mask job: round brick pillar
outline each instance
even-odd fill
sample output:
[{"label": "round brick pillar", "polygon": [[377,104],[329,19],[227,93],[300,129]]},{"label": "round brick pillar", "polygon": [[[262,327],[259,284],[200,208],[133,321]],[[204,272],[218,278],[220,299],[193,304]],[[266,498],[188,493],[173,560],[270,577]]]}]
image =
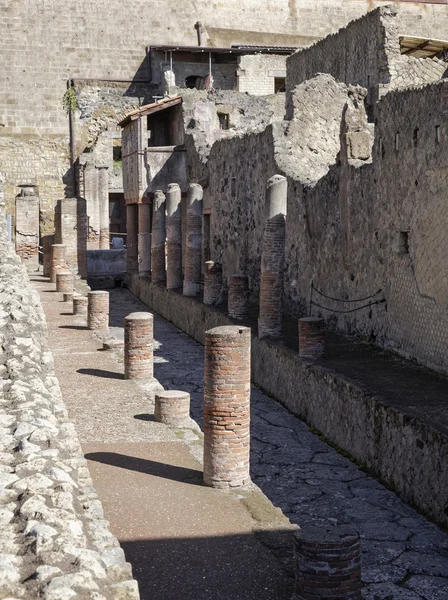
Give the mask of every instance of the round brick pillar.
[{"label": "round brick pillar", "polygon": [[222,277],[222,265],[218,263],[214,263],[213,261],[208,261],[205,263],[204,280],[204,290],[203,303],[207,305],[217,305],[219,302],[222,295],[223,278]]},{"label": "round brick pillar", "polygon": [[74,294],[73,290],[72,292],[64,292],[63,295],[63,301],[66,302],[73,302]]},{"label": "round brick pillar", "polygon": [[182,241],[181,218],[181,190],[179,184],[173,183],[168,185],[166,196],[166,224],[167,246],[167,289],[176,289],[182,287]]},{"label": "round brick pillar", "polygon": [[274,337],[280,337],[282,330],[282,312],[283,278],[285,251],[285,220],[287,204],[287,179],[280,175],[275,175],[268,180],[266,198],[266,220],[263,237],[260,286],[260,307],[258,327],[258,333],[260,338],[267,336]]},{"label": "round brick pillar", "polygon": [[204,436],[204,483],[212,487],[223,488],[242,486],[250,481],[249,468],[250,436],[250,359],[251,337],[250,327],[224,326],[211,329],[205,333]]},{"label": "round brick pillar", "polygon": [[155,395],[155,406],[154,415],[156,421],[172,426],[181,427],[189,425],[190,421],[190,394],[186,392],[182,391],[166,390],[168,391],[158,392]]},{"label": "round brick pillar", "polygon": [[316,317],[305,317],[299,319],[298,324],[299,346],[299,357],[309,360],[318,360],[323,356],[325,347],[324,342],[324,320]]},{"label": "round brick pillar", "polygon": [[296,600],[358,600],[362,600],[361,587],[361,551],[358,533],[348,526],[338,527],[313,527],[302,529],[296,532],[294,536],[295,565],[296,573]]},{"label": "round brick pillar", "polygon": [[187,200],[186,238],[185,255],[185,273],[183,285],[183,295],[190,296],[196,296],[200,294],[201,280],[202,250],[202,210],[203,188],[198,184],[194,183],[189,186]]},{"label": "round brick pillar", "polygon": [[153,314],[145,312],[134,312],[125,317],[124,328],[124,366],[126,379],[153,379]]},{"label": "round brick pillar", "polygon": [[56,291],[62,293],[69,293],[73,292],[73,274],[69,271],[63,270],[59,270],[56,274]]},{"label": "round brick pillar", "polygon": [[248,304],[249,294],[249,281],[247,276],[238,274],[233,274],[230,279],[228,298],[228,316],[235,319],[247,319],[249,315],[249,308]]},{"label": "round brick pillar", "polygon": [[154,283],[166,283],[166,267],[165,244],[166,240],[165,217],[165,196],[162,191],[156,190],[154,195],[153,210],[153,218],[151,244],[151,281]]},{"label": "round brick pillar", "polygon": [[92,330],[103,329],[107,329],[109,324],[109,293],[106,291],[92,291],[88,293],[87,328]]},{"label": "round brick pillar", "polygon": [[88,304],[88,299],[86,296],[80,295],[75,295],[73,299],[73,315],[87,316]]},{"label": "round brick pillar", "polygon": [[56,273],[61,270],[66,270],[66,260],[65,258],[66,246],[61,244],[52,244],[52,258],[50,272],[50,280],[52,283],[56,283]]}]

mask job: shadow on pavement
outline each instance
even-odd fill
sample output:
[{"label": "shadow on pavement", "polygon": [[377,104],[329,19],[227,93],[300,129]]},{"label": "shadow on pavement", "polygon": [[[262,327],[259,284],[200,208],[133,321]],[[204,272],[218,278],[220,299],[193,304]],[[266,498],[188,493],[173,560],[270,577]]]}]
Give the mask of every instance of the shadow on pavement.
[{"label": "shadow on pavement", "polygon": [[203,486],[202,475],[202,471],[188,468],[171,465],[154,461],[116,453],[112,452],[93,452],[85,455],[85,459],[101,463],[158,477],[184,483]]},{"label": "shadow on pavement", "polygon": [[82,368],[77,370],[77,374],[78,373],[86,375],[90,375],[103,378],[116,379],[124,380],[124,375],[121,373],[119,373],[98,369]]}]

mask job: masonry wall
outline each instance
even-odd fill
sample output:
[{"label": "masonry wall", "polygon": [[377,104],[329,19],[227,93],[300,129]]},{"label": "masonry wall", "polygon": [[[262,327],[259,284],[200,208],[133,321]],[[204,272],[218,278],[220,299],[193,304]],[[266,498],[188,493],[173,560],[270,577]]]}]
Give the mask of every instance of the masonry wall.
[{"label": "masonry wall", "polygon": [[[138,0],[125,6],[117,0],[98,0],[93,5],[85,0],[76,1],[44,0],[38,3],[21,0],[1,0],[0,83],[0,135],[2,147],[0,166],[6,173],[6,199],[9,212],[19,185],[38,185],[45,218],[50,219],[53,206],[64,190],[63,178],[69,167],[68,119],[62,107],[62,99],[68,79],[99,78],[148,80],[145,47],[151,44],[170,44],[197,45],[197,35],[194,24],[199,19],[204,25],[203,44],[217,47],[240,43],[271,45],[307,45],[346,24],[381,3],[374,0],[321,0],[318,5],[305,0],[277,0],[264,4],[256,0],[231,0],[225,3],[201,1],[156,0],[150,4],[145,0]],[[403,23],[417,23],[411,33],[447,38],[440,25],[446,21],[448,7],[442,4],[403,2]],[[25,157],[25,165],[16,155]]]},{"label": "masonry wall", "polygon": [[371,106],[386,92],[396,79],[395,87],[409,86],[416,83],[420,84],[438,80],[446,70],[441,62],[435,60],[435,66],[431,64],[431,59],[417,60],[409,56],[400,56],[399,35],[427,35],[431,38],[446,39],[448,34],[448,13],[441,15],[438,22],[428,10],[419,20],[407,11],[409,5],[392,5],[379,8],[352,22],[348,26],[305,49],[297,52],[287,59],[286,100],[287,114],[291,113],[291,94],[297,85],[316,76],[317,73],[329,73],[336,79],[345,83],[361,85],[367,89],[367,101]]},{"label": "masonry wall", "polygon": [[90,593],[105,598],[123,598],[139,600],[138,586],[116,538],[111,533],[93,484],[73,425],[69,420],[53,368],[53,358],[48,349],[45,317],[36,290],[31,286],[24,267],[6,239],[3,194],[0,189],[0,287],[0,384],[1,394],[0,417],[1,426],[0,485],[1,516],[0,541],[2,556],[2,575],[0,579],[0,597],[35,598],[60,596],[61,588],[65,597],[84,597]]},{"label": "masonry wall", "polygon": [[250,55],[240,56],[238,67],[238,91],[254,95],[267,95],[275,93],[275,78],[286,78],[286,60],[287,56],[283,55],[261,54],[257,55]]},{"label": "masonry wall", "polygon": [[[258,294],[266,180],[276,172],[288,176],[288,209],[286,231],[285,307],[288,312],[297,316],[308,310],[311,282],[328,296],[344,299],[364,298],[381,290],[373,299],[386,301],[348,314],[339,313],[348,306],[315,295],[314,300],[330,310],[313,309],[313,314],[323,314],[328,327],[356,334],[437,370],[448,372],[448,360],[444,351],[448,338],[448,275],[443,258],[448,241],[444,191],[448,168],[446,148],[448,133],[441,117],[448,108],[448,83],[441,82],[420,88],[388,93],[377,105],[377,121],[373,139],[362,103],[353,101],[356,88],[349,89],[333,81],[334,91],[325,75],[303,85],[299,115],[311,115],[304,102],[315,105],[315,94],[320,95],[322,107],[327,106],[327,112],[320,115],[316,138],[308,137],[309,132],[316,133],[316,127],[301,121],[275,122],[260,133],[248,133],[237,138],[215,142],[207,161],[208,185],[206,193],[211,205],[211,259],[223,264],[224,282],[235,272],[248,273],[253,294]],[[339,132],[346,127],[344,119],[356,124],[356,134],[368,142],[364,160],[351,158],[348,144],[339,142]],[[314,147],[314,162],[306,166],[310,144]],[[348,308],[363,306],[362,301]],[[339,99],[347,98],[338,108]],[[333,146],[332,154],[324,154]]]}]

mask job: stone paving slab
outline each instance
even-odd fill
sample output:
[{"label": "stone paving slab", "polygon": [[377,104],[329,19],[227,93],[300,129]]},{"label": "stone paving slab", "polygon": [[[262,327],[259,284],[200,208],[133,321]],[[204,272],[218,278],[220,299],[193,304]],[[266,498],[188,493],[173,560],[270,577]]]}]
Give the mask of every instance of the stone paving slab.
[{"label": "stone paving slab", "polygon": [[[253,480],[273,503],[294,523],[302,527],[307,525],[350,524],[361,533],[363,551],[363,597],[368,600],[415,599],[434,600],[448,599],[448,535],[405,504],[394,494],[314,435],[307,426],[286,409],[253,386],[251,398],[252,414],[251,439],[251,475]],[[180,389],[190,392],[192,400],[192,416],[202,427],[203,387],[203,347],[163,319],[155,317],[156,353],[155,376],[166,389]],[[130,308],[142,310],[145,306],[127,291],[122,289],[111,292],[111,323],[118,335],[124,317]],[[291,568],[292,556],[289,544],[281,548],[273,548],[282,562]]]}]

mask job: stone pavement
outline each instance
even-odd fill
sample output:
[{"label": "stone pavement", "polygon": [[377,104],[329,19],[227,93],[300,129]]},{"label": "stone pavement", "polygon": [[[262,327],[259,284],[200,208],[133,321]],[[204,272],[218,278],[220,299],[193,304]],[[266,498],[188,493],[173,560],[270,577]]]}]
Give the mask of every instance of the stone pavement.
[{"label": "stone pavement", "polygon": [[[147,404],[135,384],[121,380],[120,370],[110,353],[86,350],[92,339],[85,330],[62,330],[50,320],[50,343],[55,355],[55,365],[69,410],[90,456],[92,474],[114,532],[122,541],[127,557],[134,564],[134,573],[146,587],[142,598],[289,598],[291,587],[287,575],[281,576],[274,555],[290,575],[292,566],[291,533],[286,526],[282,535],[274,535],[266,525],[266,504],[253,502],[242,494],[242,500],[251,515],[260,521],[260,526],[241,511],[241,503],[231,506],[235,496],[200,486],[200,466],[193,456],[200,458],[201,450],[200,434],[192,428],[183,433],[171,430],[151,421]],[[446,600],[448,596],[448,536],[402,502],[393,494],[309,431],[308,427],[280,405],[257,389],[252,388],[252,479],[266,495],[292,522],[301,526],[324,524],[351,524],[361,533],[363,548],[364,600]],[[155,376],[166,389],[181,389],[191,393],[192,417],[202,424],[203,348],[172,325],[155,317]],[[118,337],[122,336],[123,319],[128,313],[146,308],[127,290],[111,290],[110,328]],[[45,309],[54,313],[65,305],[45,302]],[[234,510],[239,530],[227,523]],[[220,510],[213,510],[213,498],[219,493]],[[75,372],[81,368],[91,370],[82,376]],[[58,359],[58,351],[64,354],[63,367]],[[67,327],[75,321],[66,316]],[[80,389],[87,384],[90,395]],[[257,541],[251,533],[258,528]],[[266,564],[271,576],[266,579]],[[265,554],[266,545],[273,553]]]},{"label": "stone pavement", "polygon": [[[252,386],[251,403],[252,410],[251,441],[251,477],[274,505],[280,507],[290,521],[302,527],[309,525],[352,524],[362,535],[363,559],[362,578],[365,585],[363,596],[365,600],[448,600],[448,535],[405,504],[394,494],[312,433],[307,426],[279,404]],[[190,392],[192,416],[202,427],[203,375],[203,347],[169,323],[155,316],[155,376],[166,389],[180,389]],[[119,336],[124,316],[132,310],[141,310],[145,307],[126,290],[112,290],[111,299],[111,324],[115,326],[114,332]],[[293,561],[289,537],[285,535],[285,545],[279,545],[276,538],[272,544],[268,535],[260,535],[262,539],[289,570]]]},{"label": "stone pavement", "polygon": [[[48,322],[49,344],[54,357],[55,370],[70,417],[75,424],[95,486],[112,530],[121,543],[139,585],[142,600],[228,600],[286,600],[291,596],[292,582],[272,553],[255,536],[253,530],[260,526],[237,494],[223,492],[202,486],[201,466],[188,447],[179,437],[180,432],[153,421],[150,398],[135,382],[123,379],[122,361],[118,362],[113,352],[101,350],[102,344],[92,331],[86,330],[82,318],[73,316],[52,285],[42,278],[32,277],[39,291]],[[291,527],[282,514],[266,502],[261,520],[275,531],[285,529],[291,537]],[[127,314],[139,307],[139,303],[125,290],[118,295],[120,309]],[[197,426],[193,423],[187,434],[199,448],[201,442]],[[254,496],[264,498],[259,492],[244,495],[245,503]]]}]

